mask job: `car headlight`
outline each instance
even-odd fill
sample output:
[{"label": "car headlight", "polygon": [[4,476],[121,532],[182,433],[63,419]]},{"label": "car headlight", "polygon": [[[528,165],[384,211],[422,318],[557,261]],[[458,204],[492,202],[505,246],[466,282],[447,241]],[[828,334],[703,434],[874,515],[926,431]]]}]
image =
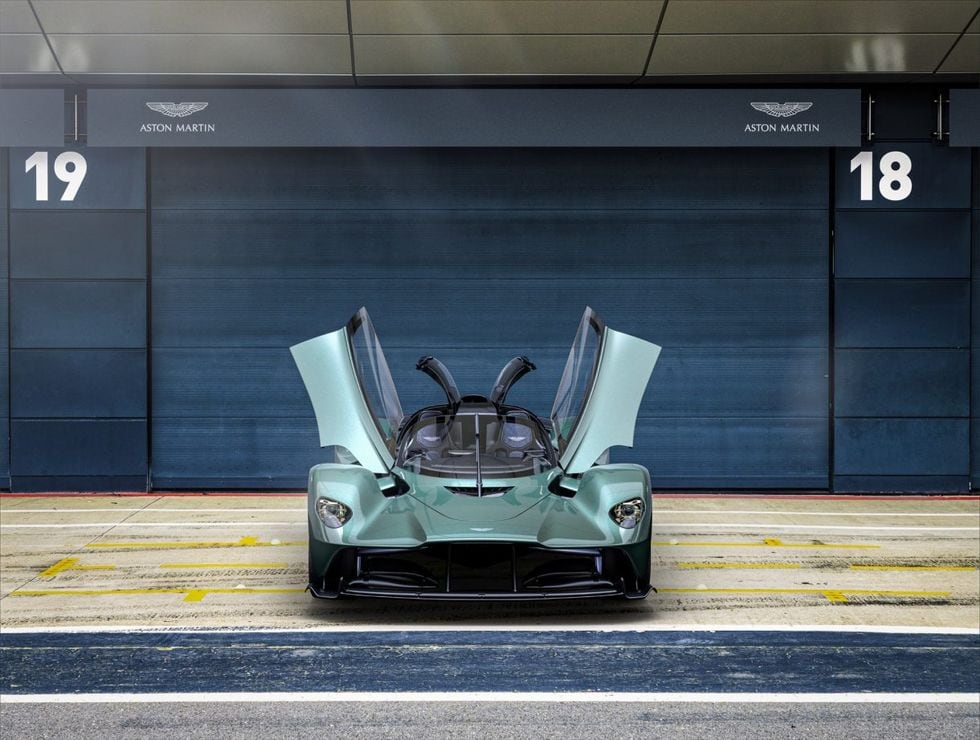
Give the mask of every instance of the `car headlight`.
[{"label": "car headlight", "polygon": [[323,497],[319,497],[315,503],[315,508],[317,515],[320,520],[326,527],[336,529],[344,525],[351,518],[351,510],[345,505],[339,502]]},{"label": "car headlight", "polygon": [[630,529],[635,528],[643,516],[644,510],[644,501],[639,498],[635,498],[619,503],[610,510],[610,516],[617,525],[624,529]]}]

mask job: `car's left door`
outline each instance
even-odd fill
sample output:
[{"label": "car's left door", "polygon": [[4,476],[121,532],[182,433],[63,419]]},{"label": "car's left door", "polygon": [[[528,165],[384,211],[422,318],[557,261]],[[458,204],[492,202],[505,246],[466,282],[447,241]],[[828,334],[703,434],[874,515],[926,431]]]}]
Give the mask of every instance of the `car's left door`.
[{"label": "car's left door", "polygon": [[345,448],[364,467],[378,474],[387,473],[394,463],[396,437],[404,415],[379,339],[366,309],[362,307],[342,329],[305,341],[290,348],[312,403],[317,421],[321,446],[335,445]]}]

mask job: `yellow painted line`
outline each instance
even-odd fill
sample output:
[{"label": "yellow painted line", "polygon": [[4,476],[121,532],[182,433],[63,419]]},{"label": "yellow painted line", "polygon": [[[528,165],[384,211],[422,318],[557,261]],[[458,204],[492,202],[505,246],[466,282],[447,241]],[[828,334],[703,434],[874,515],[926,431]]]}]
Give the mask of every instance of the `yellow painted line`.
[{"label": "yellow painted line", "polygon": [[124,595],[185,594],[184,602],[200,602],[206,595],[213,594],[283,594],[304,593],[306,589],[298,588],[247,588],[206,588],[202,589],[184,588],[141,588],[119,589],[48,589],[14,590],[9,596],[35,597],[40,596],[101,596]]},{"label": "yellow painted line", "polygon": [[875,544],[813,543],[799,543],[785,542],[776,538],[765,538],[760,542],[749,542],[741,541],[737,542],[725,541],[653,541],[653,546],[676,547],[698,546],[709,547],[775,547],[798,548],[833,548],[856,549],[878,549],[882,546]]},{"label": "yellow painted line", "polygon": [[894,571],[974,571],[978,568],[974,566],[897,566],[865,565],[852,564],[848,567],[857,570]]},{"label": "yellow painted line", "polygon": [[673,564],[680,568],[703,569],[719,569],[723,568],[740,569],[797,569],[801,568],[801,564],[787,563],[731,563],[709,562],[681,562]]},{"label": "yellow painted line", "polygon": [[159,567],[163,569],[193,569],[197,568],[212,569],[234,569],[241,568],[272,569],[284,568],[288,567],[288,563],[282,562],[250,563],[229,563],[214,562],[210,563],[163,563]]},{"label": "yellow painted line", "polygon": [[295,546],[306,545],[307,541],[290,541],[272,542],[260,541],[254,536],[246,536],[237,541],[200,541],[196,542],[176,541],[152,542],[97,542],[86,544],[87,548],[116,549],[156,549],[189,548],[205,549],[214,548],[237,547]]},{"label": "yellow painted line", "polygon": [[116,567],[113,565],[78,565],[79,558],[68,557],[61,560],[38,574],[41,577],[52,577],[62,572],[69,570],[110,570]]},{"label": "yellow painted line", "polygon": [[909,597],[949,597],[951,592],[939,591],[883,590],[875,589],[812,589],[790,588],[659,588],[657,593],[715,593],[738,594],[820,594],[832,602],[847,602],[847,595],[911,596]]},{"label": "yellow painted line", "polygon": [[80,559],[68,557],[61,560],[39,573],[39,577],[52,577],[60,573],[73,567]]}]

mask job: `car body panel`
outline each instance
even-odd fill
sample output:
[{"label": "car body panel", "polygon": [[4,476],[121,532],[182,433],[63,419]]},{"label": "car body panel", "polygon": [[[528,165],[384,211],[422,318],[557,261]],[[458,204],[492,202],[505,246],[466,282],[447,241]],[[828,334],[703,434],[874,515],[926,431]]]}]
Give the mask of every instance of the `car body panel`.
[{"label": "car body panel", "polygon": [[361,465],[376,473],[384,473],[390,469],[394,461],[394,438],[403,415],[387,364],[366,310],[362,308],[345,327],[292,346],[290,350],[301,375],[315,412],[321,447],[338,446],[345,448]]},{"label": "car body panel", "polygon": [[[530,542],[549,547],[615,546],[632,544],[648,536],[650,529],[650,497],[649,474],[641,465],[615,464],[594,467],[582,476],[574,498],[556,495],[547,490],[553,475],[541,475],[531,479],[536,491],[526,484],[496,498],[477,498],[448,492],[444,486],[456,483],[450,479],[417,476],[411,493],[385,497],[373,472],[359,466],[327,463],[316,466],[311,470],[308,503],[308,512],[317,538],[334,545],[416,547],[432,542],[456,541],[491,542]],[[647,516],[634,529],[621,529],[611,519],[607,513],[615,504],[631,498],[641,498],[647,503]],[[343,503],[354,512],[350,521],[338,529],[327,528],[316,517],[315,502],[321,495]],[[498,481],[486,481],[487,486],[513,484],[515,479],[502,479]],[[497,506],[496,513],[487,513],[486,504]]]},{"label": "car body panel", "polygon": [[661,352],[659,345],[607,328],[591,308],[586,308],[568,358],[551,416],[561,466],[568,474],[578,474],[586,471],[612,446],[633,446],[635,423],[647,384]]}]

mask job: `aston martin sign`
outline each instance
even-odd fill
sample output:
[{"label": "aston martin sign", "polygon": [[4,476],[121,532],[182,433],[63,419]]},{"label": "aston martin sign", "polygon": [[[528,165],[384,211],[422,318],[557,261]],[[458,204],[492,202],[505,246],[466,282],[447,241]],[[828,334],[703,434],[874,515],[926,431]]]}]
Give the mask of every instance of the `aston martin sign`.
[{"label": "aston martin sign", "polygon": [[858,146],[861,138],[861,107],[859,90],[667,90],[635,88],[629,89],[475,89],[165,90],[91,90],[87,98],[89,146],[334,147],[800,147]]}]

